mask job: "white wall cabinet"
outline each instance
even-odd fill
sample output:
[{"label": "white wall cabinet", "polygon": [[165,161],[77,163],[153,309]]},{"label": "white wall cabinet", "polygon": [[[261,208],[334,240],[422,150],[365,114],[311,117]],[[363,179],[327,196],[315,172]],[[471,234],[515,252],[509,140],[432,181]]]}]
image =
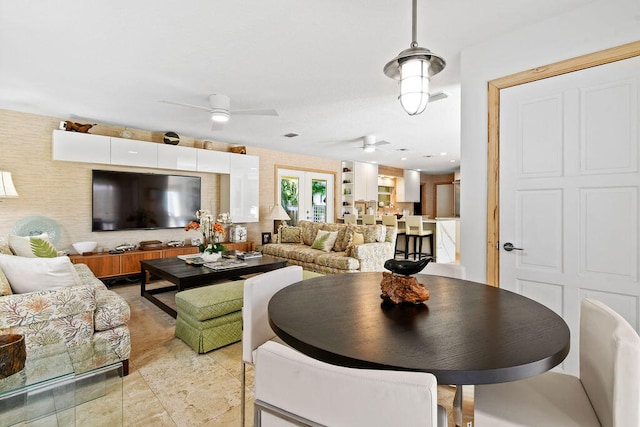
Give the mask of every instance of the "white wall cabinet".
[{"label": "white wall cabinet", "polygon": [[158,168],[158,144],[128,139],[111,137],[111,164],[141,167],[147,167]]},{"label": "white wall cabinet", "polygon": [[220,182],[221,189],[220,194],[220,204],[222,212],[228,211],[234,223],[258,222],[259,218],[259,157],[253,156],[230,153],[230,169],[231,173],[227,175],[221,175]]},{"label": "white wall cabinet", "polygon": [[199,172],[230,174],[230,159],[231,153],[209,150],[194,150],[197,154],[197,165],[196,170]]},{"label": "white wall cabinet", "polygon": [[377,201],[378,199],[378,165],[360,162],[354,162],[354,200]]},{"label": "white wall cabinet", "polygon": [[197,166],[197,151],[189,147],[183,147],[175,145],[161,144],[157,144],[157,168],[191,171],[195,171]]},{"label": "white wall cabinet", "polygon": [[404,170],[404,198],[403,202],[420,202],[420,174],[418,171],[410,170]]},{"label": "white wall cabinet", "polygon": [[110,137],[65,131],[56,130],[53,132],[52,151],[52,156],[53,160],[60,160],[81,162],[111,164]]},{"label": "white wall cabinet", "polygon": [[229,211],[233,221],[237,223],[250,222],[259,222],[259,157],[209,150],[160,144],[134,140],[97,135],[54,130],[52,141],[52,156],[54,160],[110,164],[118,165],[194,171],[220,174],[221,189],[220,196],[221,211]]}]

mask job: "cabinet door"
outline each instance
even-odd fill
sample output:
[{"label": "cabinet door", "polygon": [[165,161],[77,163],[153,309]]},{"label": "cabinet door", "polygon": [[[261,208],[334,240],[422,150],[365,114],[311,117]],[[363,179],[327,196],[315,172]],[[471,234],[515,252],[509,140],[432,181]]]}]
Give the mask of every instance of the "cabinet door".
[{"label": "cabinet door", "polygon": [[354,162],[354,196],[355,200],[363,200],[368,201],[372,200],[377,201],[378,195],[378,166],[373,164],[358,162]]},{"label": "cabinet door", "polygon": [[158,165],[158,144],[154,143],[111,137],[111,164],[123,165],[127,166],[150,167],[156,168]]},{"label": "cabinet door", "polygon": [[108,164],[111,162],[110,143],[110,137],[82,133],[54,130],[52,142],[52,156],[53,160],[57,160],[83,162]]},{"label": "cabinet door", "polygon": [[157,144],[157,156],[158,168],[182,170],[191,171],[195,171],[197,166],[197,149],[190,147],[183,147],[166,144]]},{"label": "cabinet door", "polygon": [[168,248],[163,250],[163,258],[176,257],[180,255],[184,255],[193,254],[197,253],[199,249],[195,246],[185,246],[183,247]]},{"label": "cabinet door", "polygon": [[140,273],[141,269],[140,265],[140,261],[150,259],[162,258],[162,251],[158,250],[153,251],[142,251],[128,252],[120,255],[120,270],[122,275]]},{"label": "cabinet door", "polygon": [[230,153],[230,169],[231,173],[228,175],[221,175],[221,182],[220,203],[222,212],[227,211],[230,213],[232,219],[235,223],[258,222],[259,200],[259,157],[253,156],[236,154]]},{"label": "cabinet door", "polygon": [[197,171],[211,173],[230,174],[230,157],[231,153],[211,150],[197,150]]},{"label": "cabinet door", "polygon": [[105,254],[103,255],[77,256],[71,256],[70,258],[73,264],[86,264],[97,278],[117,276],[120,274],[120,261],[118,255]]},{"label": "cabinet door", "polygon": [[412,170],[404,170],[404,192],[405,202],[420,202],[420,173],[416,171]]},{"label": "cabinet door", "polygon": [[396,177],[395,179],[396,203],[406,202],[405,189],[405,182],[403,177]]}]

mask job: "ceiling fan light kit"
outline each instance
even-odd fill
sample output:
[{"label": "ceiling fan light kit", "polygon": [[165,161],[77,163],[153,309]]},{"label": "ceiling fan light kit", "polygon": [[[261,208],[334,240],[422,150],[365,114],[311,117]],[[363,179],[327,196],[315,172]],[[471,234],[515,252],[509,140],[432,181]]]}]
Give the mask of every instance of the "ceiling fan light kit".
[{"label": "ceiling fan light kit", "polygon": [[446,63],[444,59],[425,48],[419,47],[417,41],[417,0],[412,0],[412,42],[409,48],[404,50],[384,66],[384,73],[389,77],[399,81],[400,91],[399,100],[404,110],[410,115],[417,115],[424,111],[429,100],[429,81],[430,77],[439,73],[445,68]]}]

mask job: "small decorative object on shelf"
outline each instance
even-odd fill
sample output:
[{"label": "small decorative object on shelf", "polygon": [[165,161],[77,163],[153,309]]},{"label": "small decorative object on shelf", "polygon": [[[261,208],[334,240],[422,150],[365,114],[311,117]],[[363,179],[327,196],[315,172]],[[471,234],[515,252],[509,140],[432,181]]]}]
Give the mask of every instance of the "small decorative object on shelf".
[{"label": "small decorative object on shelf", "polygon": [[246,242],[247,240],[247,231],[245,226],[239,225],[234,225],[230,227],[229,237],[229,241],[232,242]]},{"label": "small decorative object on shelf", "polygon": [[246,146],[236,146],[230,148],[230,152],[238,154],[246,154]]},{"label": "small decorative object on shelf", "polygon": [[176,132],[169,131],[164,134],[163,139],[164,143],[167,144],[174,145],[178,145],[180,140],[179,136]]},{"label": "small decorative object on shelf", "polygon": [[26,351],[24,336],[17,334],[8,334],[6,335],[0,335],[0,379],[2,379],[19,372],[25,367]]},{"label": "small decorative object on shelf", "polygon": [[61,128],[62,128],[67,131],[77,132],[82,133],[88,133],[88,132],[92,127],[96,125],[97,124],[85,124],[77,123],[69,121],[63,121],[65,122],[61,122]]},{"label": "small decorative object on shelf", "polygon": [[382,299],[398,304],[405,302],[415,304],[428,300],[430,297],[430,292],[411,275],[420,272],[433,259],[429,257],[418,261],[402,260],[398,261],[394,259],[390,259],[385,262],[384,267],[394,273],[383,272],[383,278],[381,282]]}]

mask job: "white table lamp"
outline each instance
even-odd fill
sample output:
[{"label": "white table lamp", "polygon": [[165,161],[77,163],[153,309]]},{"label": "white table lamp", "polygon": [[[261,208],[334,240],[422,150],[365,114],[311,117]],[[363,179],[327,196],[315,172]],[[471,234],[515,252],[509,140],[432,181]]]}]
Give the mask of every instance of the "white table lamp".
[{"label": "white table lamp", "polygon": [[280,204],[275,204],[271,209],[266,219],[274,220],[274,234],[276,234],[278,229],[278,221],[282,222],[283,221],[289,221],[291,218]]},{"label": "white table lamp", "polygon": [[13,183],[12,178],[11,172],[0,171],[0,198],[13,198],[18,197],[18,194]]}]

